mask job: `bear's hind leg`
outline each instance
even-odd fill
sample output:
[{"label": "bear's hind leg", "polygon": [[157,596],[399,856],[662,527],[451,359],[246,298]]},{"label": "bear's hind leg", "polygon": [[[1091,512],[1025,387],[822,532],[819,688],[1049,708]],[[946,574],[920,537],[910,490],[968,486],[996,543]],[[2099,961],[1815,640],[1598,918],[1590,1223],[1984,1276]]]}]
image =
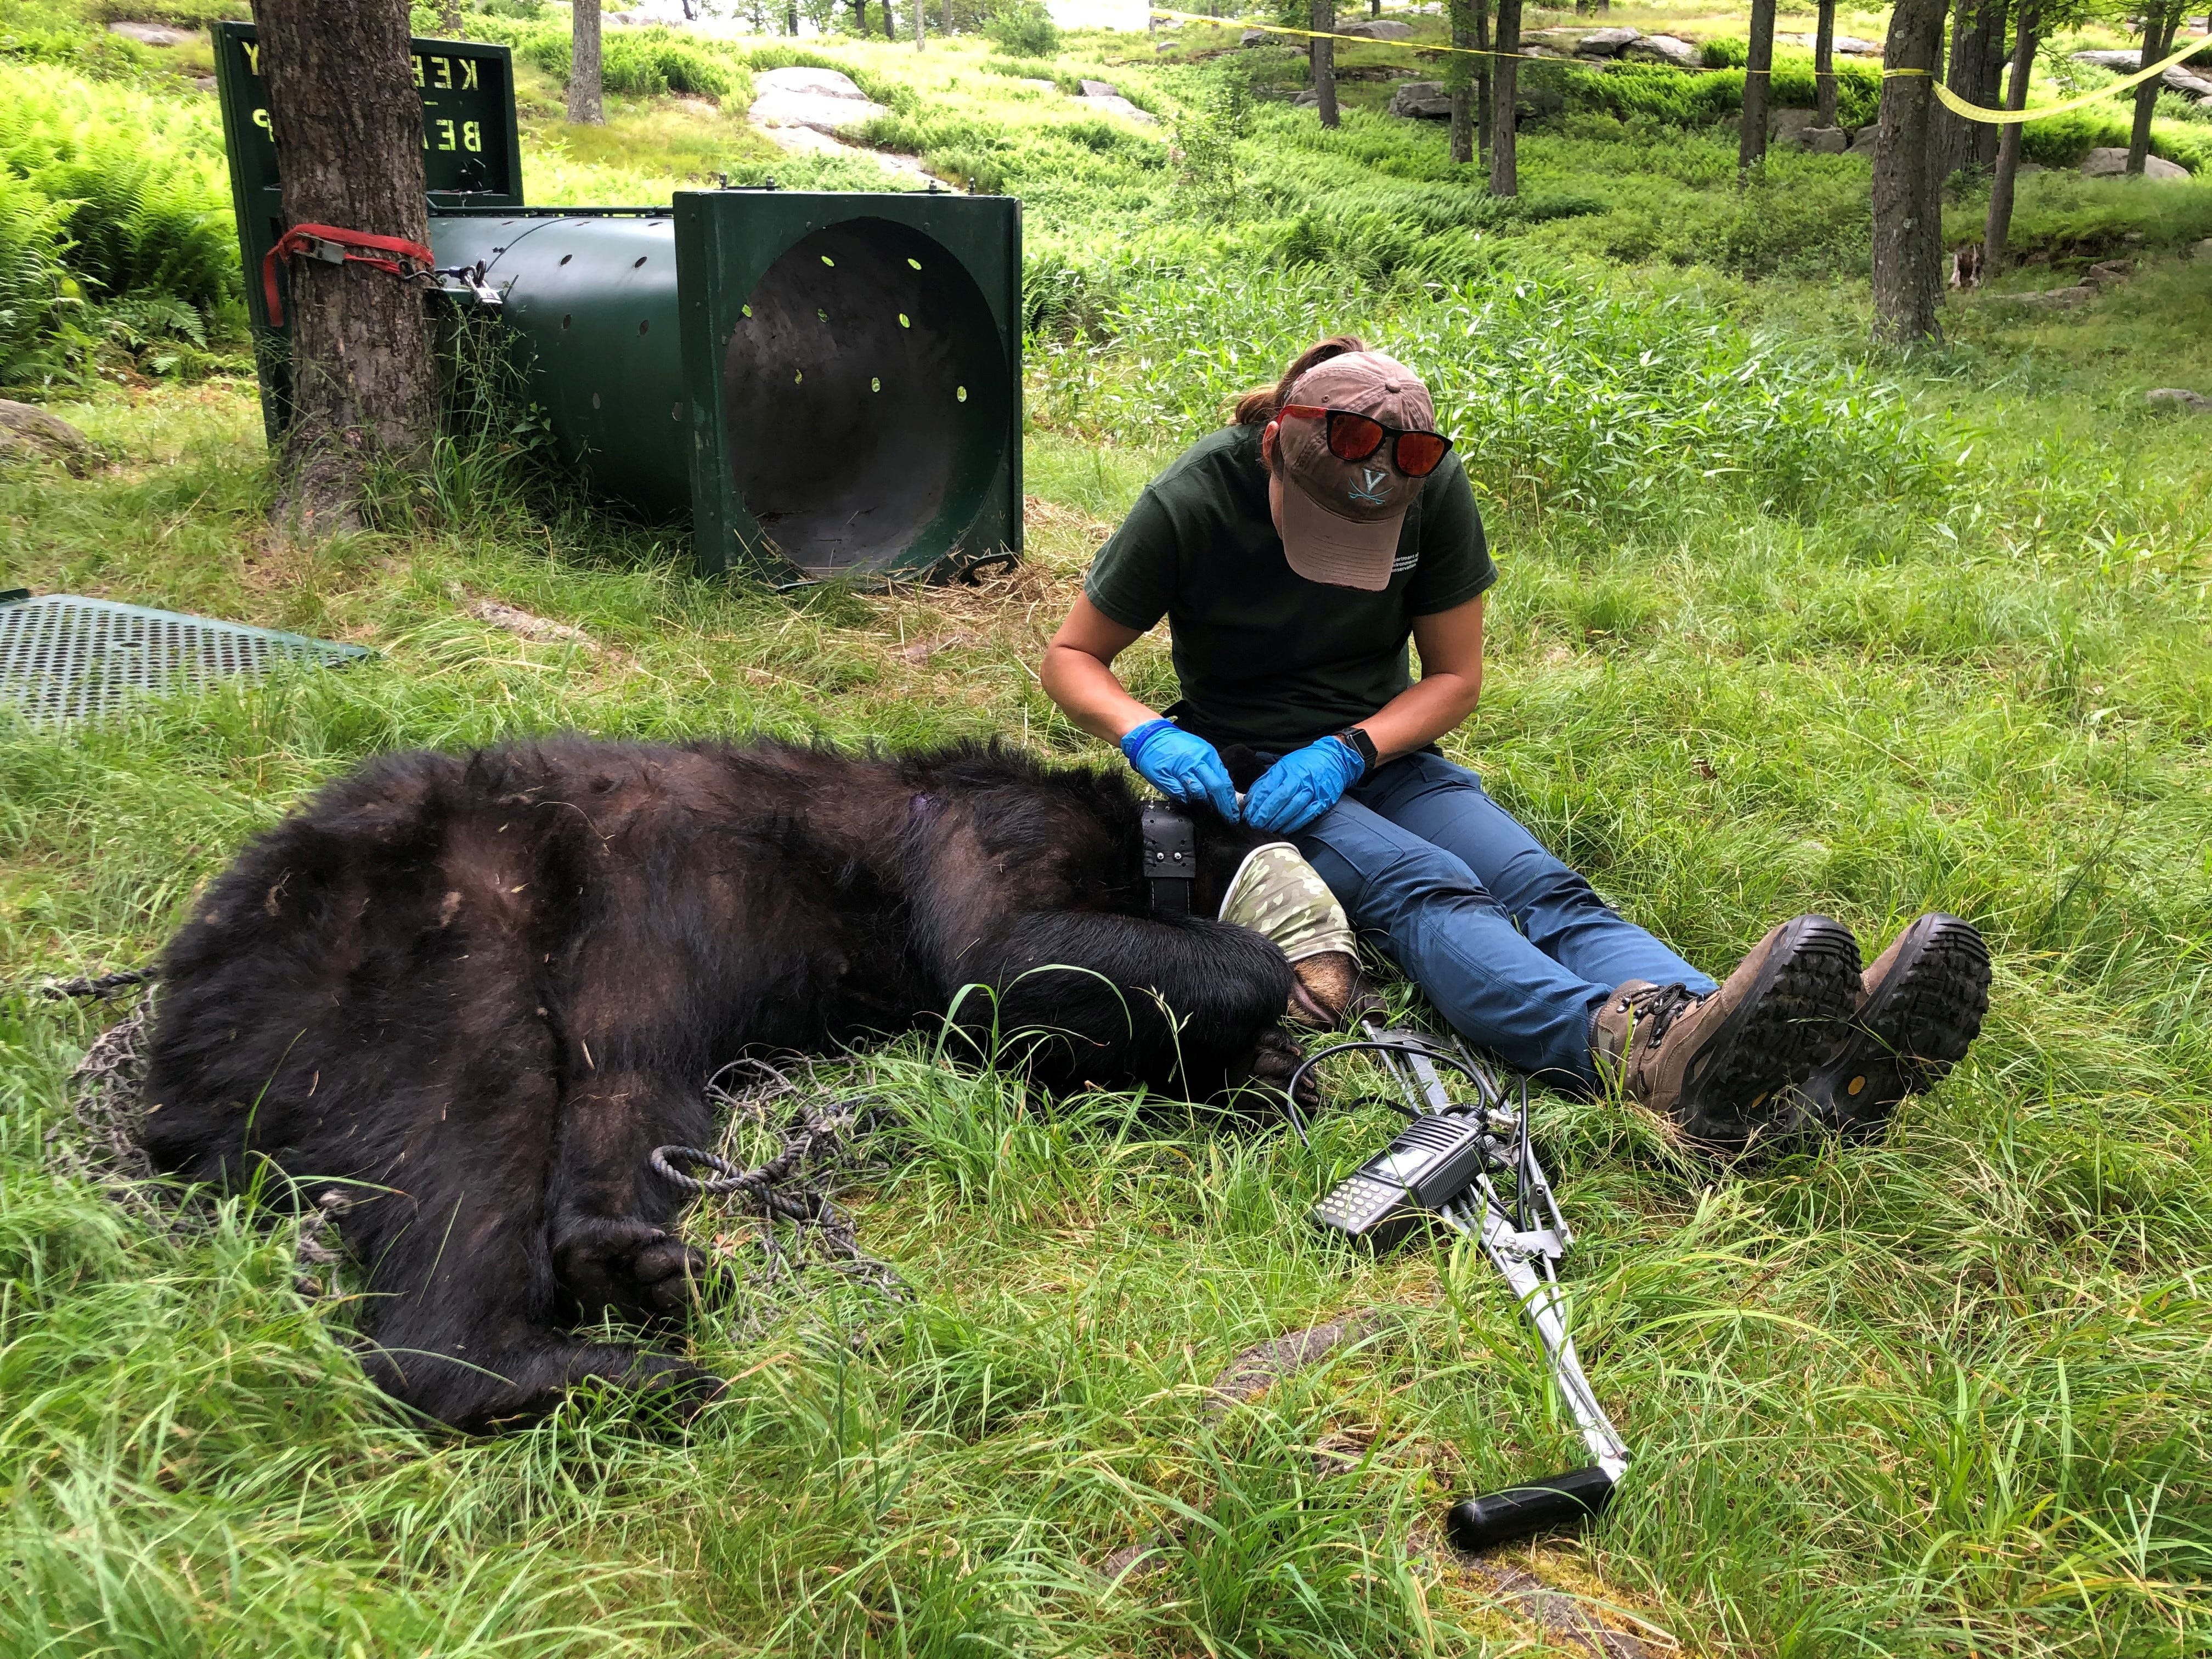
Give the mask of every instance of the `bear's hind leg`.
[{"label": "bear's hind leg", "polygon": [[648,1161],[655,1147],[673,1144],[696,1145],[712,1136],[712,1116],[701,1085],[653,1069],[620,1067],[608,1055],[564,1093],[560,1133],[547,1195],[548,1236],[555,1278],[581,1324],[591,1324],[608,1316],[639,1323],[672,1320],[686,1314],[711,1272],[708,1258],[679,1241],[667,1225],[680,1206],[684,1194],[651,1171]]},{"label": "bear's hind leg", "polygon": [[720,1389],[721,1379],[680,1359],[626,1345],[594,1343],[546,1329],[514,1332],[505,1344],[481,1356],[458,1356],[407,1346],[404,1332],[387,1328],[363,1358],[364,1370],[382,1389],[406,1404],[466,1433],[493,1433],[534,1421],[554,1411],[568,1390],[593,1377],[651,1400],[665,1401],[687,1418]]}]

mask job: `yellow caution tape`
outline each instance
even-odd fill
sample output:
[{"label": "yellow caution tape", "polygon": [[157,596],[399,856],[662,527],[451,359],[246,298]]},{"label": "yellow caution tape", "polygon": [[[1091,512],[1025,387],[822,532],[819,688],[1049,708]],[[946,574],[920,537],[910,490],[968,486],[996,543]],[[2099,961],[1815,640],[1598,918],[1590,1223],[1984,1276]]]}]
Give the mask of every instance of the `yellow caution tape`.
[{"label": "yellow caution tape", "polygon": [[2018,110],[1990,109],[1970,104],[1939,82],[1935,90],[1943,106],[1965,118],[1987,124],[2010,125],[2041,119],[2084,107],[2130,89],[2183,64],[2186,59],[2208,49],[2212,44],[2201,37],[2157,63],[2111,85],[2057,104]]},{"label": "yellow caution tape", "polygon": [[[1999,125],[2019,124],[2048,118],[2084,107],[2132,88],[2212,47],[2212,40],[2199,38],[2154,64],[2111,85],[2057,104],[2021,110],[1990,109],[1968,103],[1939,81],[1934,88],[1938,100],[1948,108],[1966,119]],[[1150,15],[1182,22],[1204,23],[1311,40],[1323,39],[1369,46],[1393,46],[1418,52],[1478,56],[1528,62],[1564,61],[1559,58],[1523,52],[1510,53],[1437,43],[1393,40],[1152,8]],[[1933,75],[1928,68],[1884,67],[1882,79]],[[1775,73],[1746,70],[1745,73]]]}]

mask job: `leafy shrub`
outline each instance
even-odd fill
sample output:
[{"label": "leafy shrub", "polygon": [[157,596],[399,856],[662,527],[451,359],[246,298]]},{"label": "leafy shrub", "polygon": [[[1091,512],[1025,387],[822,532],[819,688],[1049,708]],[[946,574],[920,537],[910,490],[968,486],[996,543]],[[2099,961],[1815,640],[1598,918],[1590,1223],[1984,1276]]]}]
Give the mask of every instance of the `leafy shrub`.
[{"label": "leafy shrub", "polygon": [[1725,37],[1704,42],[1701,51],[1701,61],[1708,70],[1745,69],[1748,61],[1747,41],[1732,37]]},{"label": "leafy shrub", "polygon": [[[704,45],[682,37],[662,27],[609,32],[602,42],[602,83],[605,91],[633,96],[651,96],[673,93],[720,97],[744,91],[739,71],[726,56]],[[522,33],[514,43],[526,60],[566,82],[572,67],[573,43],[567,30],[536,27]]]},{"label": "leafy shrub", "polygon": [[[2124,100],[2077,110],[2023,125],[2023,157],[2052,168],[2075,168],[2094,148],[2127,146],[2132,115],[2132,104]],[[2154,120],[2151,152],[2200,173],[2212,166],[2212,131],[2199,124]]]},{"label": "leafy shrub", "polygon": [[0,69],[0,167],[59,209],[58,256],[97,300],[149,293],[172,295],[206,311],[216,307],[240,288],[236,244],[212,110],[149,97],[124,88],[71,82],[49,74]]},{"label": "leafy shrub", "polygon": [[0,173],[0,377],[12,382],[22,377],[22,365],[38,346],[63,295],[64,272],[56,254],[67,211],[18,178]]},{"label": "leafy shrub", "polygon": [[[1272,273],[1268,283],[1248,282],[1236,269],[1157,268],[1128,275],[1102,317],[1113,361],[1143,366],[1127,379],[1091,380],[1061,404],[1079,424],[1190,438],[1214,427],[1237,393],[1271,379],[1313,338],[1351,329],[1423,372],[1444,429],[1462,435],[1465,461],[1486,495],[1542,511],[1573,510],[1604,522],[1727,495],[1790,517],[1810,518],[1833,504],[1923,496],[1942,487],[1945,465],[1896,388],[1870,381],[1856,367],[1751,336],[1719,310],[1679,300],[1657,303],[1596,294],[1581,279],[1516,273],[1384,294],[1333,270]],[[1048,410],[1060,391],[1054,380],[1094,371],[1097,348],[1032,347]]]},{"label": "leafy shrub", "polygon": [[986,36],[1011,55],[1027,58],[1049,58],[1060,52],[1060,33],[1046,8],[1037,0],[1010,0],[993,13],[983,27]]},{"label": "leafy shrub", "polygon": [[[1706,74],[1686,73],[1663,64],[1625,64],[1605,70],[1577,64],[1544,65],[1546,70],[1557,76],[1568,109],[1599,109],[1622,118],[1642,117],[1679,126],[1698,126],[1735,116],[1741,107],[1745,73],[1740,65]],[[1838,64],[1838,121],[1846,127],[1862,126],[1876,118],[1881,87],[1880,70],[1856,64]],[[1813,107],[1817,91],[1811,58],[1802,54],[1778,53],[1771,79],[1771,104],[1776,106]]]}]

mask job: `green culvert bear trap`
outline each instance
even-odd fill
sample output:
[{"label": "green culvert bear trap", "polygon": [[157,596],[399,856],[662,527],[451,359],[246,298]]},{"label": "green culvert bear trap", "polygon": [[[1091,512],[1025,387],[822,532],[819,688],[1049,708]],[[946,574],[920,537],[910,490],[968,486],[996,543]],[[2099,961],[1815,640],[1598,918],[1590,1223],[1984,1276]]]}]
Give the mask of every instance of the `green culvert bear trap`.
[{"label": "green culvert bear trap", "polygon": [[[530,209],[524,203],[510,49],[500,45],[416,39],[415,76],[423,96],[430,240],[446,303],[492,313],[515,343],[563,459],[597,490],[656,515],[689,511],[702,571],[738,570],[780,586],[858,576],[947,577],[1021,550],[1019,200],[939,191],[869,193],[730,189],[676,191],[670,208]],[[260,288],[261,262],[287,227],[252,26],[216,25],[218,86],[264,406],[272,439],[283,427],[287,386],[283,327],[272,321]]]}]

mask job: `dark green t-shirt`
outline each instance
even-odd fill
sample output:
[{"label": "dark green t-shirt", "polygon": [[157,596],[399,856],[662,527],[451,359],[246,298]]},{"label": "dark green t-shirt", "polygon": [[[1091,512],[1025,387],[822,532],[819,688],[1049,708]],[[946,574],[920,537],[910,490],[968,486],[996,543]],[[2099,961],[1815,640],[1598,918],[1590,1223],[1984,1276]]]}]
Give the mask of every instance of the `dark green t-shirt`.
[{"label": "dark green t-shirt", "polygon": [[1457,455],[1448,453],[1406,514],[1390,584],[1376,592],[1310,581],[1290,568],[1271,516],[1257,428],[1235,427],[1199,441],[1154,480],[1096,558],[1085,581],[1085,595],[1109,619],[1143,632],[1167,617],[1182,700],[1167,712],[1182,726],[1218,744],[1241,742],[1266,751],[1285,752],[1370,715],[1412,684],[1407,645],[1414,618],[1449,610],[1485,592],[1497,579],[1471,489]]}]

